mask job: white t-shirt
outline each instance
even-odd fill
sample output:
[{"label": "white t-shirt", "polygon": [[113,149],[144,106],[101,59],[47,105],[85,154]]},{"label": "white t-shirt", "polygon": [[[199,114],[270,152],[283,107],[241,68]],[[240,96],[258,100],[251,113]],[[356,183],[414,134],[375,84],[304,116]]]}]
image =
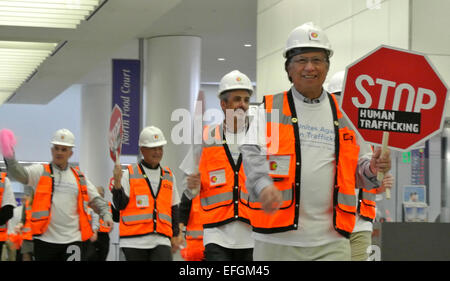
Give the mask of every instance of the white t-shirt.
[{"label": "white t-shirt", "polygon": [[[203,238],[203,244],[205,245],[213,243],[226,248],[235,249],[254,248],[254,239],[251,237],[252,229],[249,224],[239,221],[234,221],[221,226],[204,229]],[[236,134],[225,129],[225,139],[227,140],[227,144],[233,159],[236,164],[240,154],[239,149],[239,141],[244,138],[244,132],[239,132]],[[193,151],[191,146],[191,148],[181,164],[180,169],[187,175],[193,173]]]},{"label": "white t-shirt", "polygon": [[[60,170],[57,166],[52,164],[54,179],[54,187],[52,200],[50,221],[47,230],[41,235],[35,238],[49,243],[66,244],[81,240],[81,234],[79,224],[78,203],[78,194],[79,190],[76,178],[72,170],[68,167],[64,170]],[[24,168],[29,175],[27,185],[33,187],[34,191],[44,171],[44,166],[41,164],[34,164]],[[100,196],[95,186],[86,178],[89,201],[98,196]]]},{"label": "white t-shirt", "polygon": [[[150,234],[137,237],[120,237],[120,248],[127,248],[152,249],[159,245],[164,245],[171,246],[171,242],[169,238],[158,234]],[[159,165],[157,169],[150,169],[142,165],[144,172],[149,180],[152,188],[153,194],[157,194],[161,178],[161,169]],[[129,177],[129,173],[128,169],[123,172],[121,183],[122,187],[124,191],[125,195],[129,197],[130,192]],[[173,175],[173,183],[172,202],[172,206],[180,204],[180,200],[174,174]]]},{"label": "white t-shirt", "polygon": [[8,177],[6,177],[5,180],[4,185],[5,183],[5,190],[4,188],[3,198],[1,203],[1,207],[8,205],[10,205],[14,207],[17,207],[16,201],[13,190],[12,189],[11,183]]},{"label": "white t-shirt", "polygon": [[13,217],[8,221],[7,226],[7,232],[8,234],[15,233],[14,229],[17,224],[21,222],[23,209],[23,205],[21,205],[19,206],[14,208],[13,211]]}]

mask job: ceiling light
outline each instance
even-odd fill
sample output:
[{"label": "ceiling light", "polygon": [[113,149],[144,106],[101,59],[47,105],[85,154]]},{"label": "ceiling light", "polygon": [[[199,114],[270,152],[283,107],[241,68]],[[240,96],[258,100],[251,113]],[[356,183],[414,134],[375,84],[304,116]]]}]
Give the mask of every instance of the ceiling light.
[{"label": "ceiling light", "polygon": [[37,69],[42,62],[52,53],[58,44],[57,43],[37,42],[4,41],[0,41],[0,104],[7,100]]},{"label": "ceiling light", "polygon": [[225,61],[227,59],[223,58],[219,58],[216,60],[221,61]]},{"label": "ceiling light", "polygon": [[244,47],[252,47],[252,44],[244,44]]},{"label": "ceiling light", "polygon": [[49,27],[50,28],[68,28],[75,29],[80,22],[88,17],[100,4],[101,0],[0,0],[0,25],[13,26]]}]

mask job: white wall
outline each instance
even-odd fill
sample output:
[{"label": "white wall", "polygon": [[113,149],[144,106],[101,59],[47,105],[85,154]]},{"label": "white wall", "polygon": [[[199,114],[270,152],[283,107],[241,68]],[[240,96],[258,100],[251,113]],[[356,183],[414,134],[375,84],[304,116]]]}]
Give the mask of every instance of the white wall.
[{"label": "white wall", "polygon": [[[450,87],[450,33],[448,29],[450,25],[450,18],[448,14],[450,10],[450,1],[446,0],[435,0],[431,1],[415,0],[411,0],[411,14],[412,18],[411,31],[411,43],[412,49],[427,54],[427,55],[439,73],[444,81],[446,81],[447,87]],[[446,117],[450,119],[450,105],[448,102]]]},{"label": "white wall", "polygon": [[81,90],[80,85],[74,85],[46,105],[4,104],[0,106],[0,129],[7,128],[13,131],[17,139],[17,143],[15,151],[16,155],[16,159],[23,161],[51,161],[50,142],[55,131],[62,128],[66,128],[73,132],[75,136],[75,144],[74,153],[69,162],[79,162],[80,132],[80,92]]}]

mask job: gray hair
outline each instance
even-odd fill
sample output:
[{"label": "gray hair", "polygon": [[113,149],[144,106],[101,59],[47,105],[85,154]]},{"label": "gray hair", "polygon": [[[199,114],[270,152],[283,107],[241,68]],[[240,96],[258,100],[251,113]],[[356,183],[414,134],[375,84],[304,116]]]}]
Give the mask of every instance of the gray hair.
[{"label": "gray hair", "polygon": [[222,101],[227,102],[230,96],[231,91],[226,91],[222,92],[219,96],[220,101]]}]

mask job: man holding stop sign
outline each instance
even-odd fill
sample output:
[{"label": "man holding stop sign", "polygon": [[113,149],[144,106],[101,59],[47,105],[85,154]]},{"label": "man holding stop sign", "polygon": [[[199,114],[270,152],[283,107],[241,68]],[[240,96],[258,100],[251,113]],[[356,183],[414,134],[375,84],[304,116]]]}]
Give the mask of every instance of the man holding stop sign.
[{"label": "man holding stop sign", "polygon": [[[293,85],[287,92],[265,96],[263,105],[267,118],[265,132],[268,140],[278,137],[277,141],[249,141],[241,146],[248,189],[250,193],[249,206],[253,211],[251,218],[255,239],[254,260],[350,260],[350,246],[348,238],[354,227],[356,208],[355,186],[369,189],[378,187],[380,183],[376,177],[376,172],[387,172],[390,168],[390,154],[380,157],[380,148],[373,153],[361,148],[355,132],[350,128],[338,107],[336,99],[325,91],[322,86],[327,76],[333,51],[325,33],[312,23],[307,23],[293,30],[288,38],[284,55],[286,59],[285,69]],[[255,130],[249,127],[250,133]]]}]

